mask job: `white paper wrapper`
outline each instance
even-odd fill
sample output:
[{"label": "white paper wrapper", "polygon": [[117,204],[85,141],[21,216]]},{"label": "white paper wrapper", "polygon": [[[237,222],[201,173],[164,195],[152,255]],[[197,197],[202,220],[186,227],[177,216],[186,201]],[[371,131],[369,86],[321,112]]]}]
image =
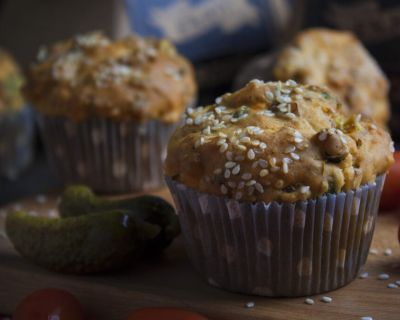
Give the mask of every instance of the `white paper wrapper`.
[{"label": "white paper wrapper", "polygon": [[176,125],[163,123],[155,120],[146,121],[142,123],[128,122],[116,122],[109,119],[99,118],[91,119],[79,122],[75,122],[64,117],[48,116],[39,115],[39,123],[49,160],[55,171],[65,184],[78,183],[86,184],[98,192],[105,193],[120,193],[156,189],[164,186],[163,169],[163,161],[165,157],[167,142]]},{"label": "white paper wrapper", "polygon": [[384,177],[380,175],[375,182],[361,187],[353,191],[325,195],[313,200],[285,203],[271,202],[245,203],[222,197],[200,193],[168,178],[167,182],[176,204],[189,257],[200,274],[212,285],[236,292],[266,296],[284,296],[288,297],[312,295],[332,290],[347,284],[355,278],[367,258],[375,224]]}]

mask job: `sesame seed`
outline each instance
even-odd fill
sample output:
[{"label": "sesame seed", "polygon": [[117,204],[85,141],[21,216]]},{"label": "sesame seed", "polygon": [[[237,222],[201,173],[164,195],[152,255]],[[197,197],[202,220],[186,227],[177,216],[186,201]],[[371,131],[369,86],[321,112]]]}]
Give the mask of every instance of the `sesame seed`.
[{"label": "sesame seed", "polygon": [[255,303],[253,302],[248,302],[246,303],[245,304],[245,308],[254,308],[255,307]]},{"label": "sesame seed", "polygon": [[379,280],[387,280],[391,277],[387,274],[383,273],[381,274],[379,274],[378,277]]},{"label": "sesame seed", "polygon": [[266,160],[264,159],[259,159],[258,162],[261,168],[267,168],[268,166],[268,164]]},{"label": "sesame seed", "polygon": [[215,169],[213,173],[217,175],[222,173],[222,169],[218,168],[216,169]]},{"label": "sesame seed", "polygon": [[230,177],[231,173],[232,172],[228,169],[226,169],[224,173],[224,177],[227,179]]},{"label": "sesame seed", "polygon": [[364,279],[368,278],[369,275],[368,272],[364,272],[360,273],[359,277],[360,279]]},{"label": "sesame seed", "polygon": [[277,162],[277,161],[275,157],[271,157],[273,158],[270,158],[269,162],[271,166],[275,166]]},{"label": "sesame seed", "polygon": [[264,84],[264,81],[258,79],[254,79],[250,81],[250,83],[255,84],[257,86]]},{"label": "sesame seed", "polygon": [[233,118],[233,117],[229,120],[233,123],[234,123],[238,122],[238,119],[237,118]]},{"label": "sesame seed", "polygon": [[247,143],[251,142],[251,141],[250,137],[246,136],[245,136],[241,138],[240,139],[239,141],[243,143],[243,142]]},{"label": "sesame seed", "polygon": [[391,256],[392,254],[392,249],[388,248],[387,247],[384,251],[384,255],[387,256]]},{"label": "sesame seed", "polygon": [[221,185],[221,190],[222,194],[227,194],[228,191],[226,187],[224,186],[226,185]]},{"label": "sesame seed", "polygon": [[257,182],[254,180],[248,180],[250,181],[246,182],[246,186],[252,186],[256,184]]},{"label": "sesame seed", "polygon": [[218,132],[218,136],[223,138],[227,138],[227,134],[226,134],[222,132]]},{"label": "sesame seed", "polygon": [[287,147],[284,152],[286,153],[290,153],[295,151],[296,149],[297,148],[293,145],[291,145]]},{"label": "sesame seed", "polygon": [[389,283],[387,286],[387,288],[394,289],[398,288],[398,285],[394,283]]},{"label": "sesame seed", "polygon": [[297,160],[301,159],[300,158],[300,156],[298,154],[291,152],[290,155],[292,158],[292,159]]},{"label": "sesame seed", "polygon": [[245,182],[244,181],[240,181],[238,184],[237,188],[240,190],[241,189],[245,186]]},{"label": "sesame seed", "polygon": [[398,280],[396,281],[395,282],[399,287],[400,285],[400,280]]},{"label": "sesame seed", "polygon": [[255,158],[255,154],[253,150],[254,149],[249,149],[247,153],[247,155],[248,159],[253,160]]},{"label": "sesame seed", "polygon": [[288,103],[292,102],[291,98],[289,96],[285,95],[279,95],[281,96],[277,96],[276,99],[279,103]]},{"label": "sesame seed", "polygon": [[242,174],[241,178],[244,180],[250,180],[252,177],[253,176],[249,173],[246,173]]},{"label": "sesame seed", "polygon": [[229,181],[228,184],[229,187],[231,188],[235,188],[237,184],[235,184],[237,183],[233,181]]},{"label": "sesame seed", "polygon": [[243,192],[238,191],[240,192],[236,192],[235,196],[235,200],[240,200],[241,199],[243,194],[241,193]]},{"label": "sesame seed", "polygon": [[369,316],[364,316],[359,318],[361,319],[359,320],[373,320],[373,318]]},{"label": "sesame seed", "polygon": [[259,148],[263,150],[267,148],[267,145],[263,142],[262,141],[259,145]]},{"label": "sesame seed", "polygon": [[223,143],[220,147],[220,150],[219,148],[220,153],[221,153],[225,152],[228,148],[228,144],[227,143]]},{"label": "sesame seed", "polygon": [[266,169],[262,169],[259,174],[260,177],[264,177],[268,175],[269,173],[270,172]]},{"label": "sesame seed", "polygon": [[280,168],[276,166],[272,166],[270,169],[271,172],[276,172],[280,170]]},{"label": "sesame seed", "polygon": [[257,168],[258,164],[257,160],[256,162],[255,160],[252,164],[252,166],[251,166],[253,169]]},{"label": "sesame seed", "polygon": [[242,151],[246,151],[247,149],[244,145],[238,144],[233,145],[238,149]]},{"label": "sesame seed", "polygon": [[283,162],[282,167],[282,169],[283,173],[287,174],[289,170],[288,171],[288,166],[287,162]]},{"label": "sesame seed", "polygon": [[202,132],[204,133],[202,134],[210,135],[211,134],[211,130],[210,126],[206,126],[208,127],[204,128]]},{"label": "sesame seed", "polygon": [[298,85],[297,82],[291,79],[290,79],[288,80],[287,80],[285,84],[289,86],[293,86],[293,87]]},{"label": "sesame seed", "polygon": [[309,298],[306,298],[304,301],[304,303],[310,305],[314,305],[314,303],[315,303],[313,299]]},{"label": "sesame seed", "polygon": [[292,119],[296,118],[296,115],[295,114],[291,112],[287,112],[286,114],[285,112],[285,117],[286,117],[290,119]]},{"label": "sesame seed", "polygon": [[334,300],[330,297],[328,296],[322,296],[321,299],[322,302],[326,303],[330,303]]},{"label": "sesame seed", "polygon": [[188,125],[192,125],[194,122],[192,118],[187,118],[185,123]]},{"label": "sesame seed", "polygon": [[240,166],[238,163],[232,170],[232,174],[235,175],[237,175],[240,171]]},{"label": "sesame seed", "polygon": [[260,193],[264,193],[264,189],[262,185],[260,183],[256,183],[255,186],[256,190]]},{"label": "sesame seed", "polygon": [[282,159],[282,163],[291,163],[292,162],[290,158],[285,157]]},{"label": "sesame seed", "polygon": [[297,137],[294,139],[295,144],[296,143],[302,143],[303,142],[303,138]]},{"label": "sesame seed", "polygon": [[215,100],[215,102],[216,104],[220,104],[222,101],[222,97],[217,97]]},{"label": "sesame seed", "polygon": [[297,93],[303,93],[304,92],[303,88],[299,87],[297,87],[293,90]]},{"label": "sesame seed", "polygon": [[371,124],[371,129],[377,129],[377,126],[375,124]]},{"label": "sesame seed", "polygon": [[225,163],[225,168],[229,168],[228,169],[232,168],[236,166],[236,163],[232,161],[229,161]]},{"label": "sesame seed", "polygon": [[198,115],[195,119],[194,121],[195,125],[198,125],[202,123],[203,121],[203,117],[200,115]]},{"label": "sesame seed", "polygon": [[243,155],[238,155],[235,157],[235,161],[243,161],[245,159]]},{"label": "sesame seed", "polygon": [[369,254],[375,255],[378,254],[378,250],[374,248],[372,248],[369,250]]},{"label": "sesame seed", "polygon": [[271,103],[274,101],[274,95],[271,91],[267,91],[265,94],[267,101]]},{"label": "sesame seed", "polygon": [[358,122],[361,120],[362,115],[361,114],[357,114],[355,118],[355,121]]},{"label": "sesame seed", "polygon": [[204,137],[201,136],[196,142],[195,144],[195,148],[196,148],[204,144]]},{"label": "sesame seed", "polygon": [[256,146],[260,145],[260,141],[259,140],[255,140],[250,143],[254,146]]},{"label": "sesame seed", "polygon": [[226,156],[227,160],[232,161],[233,157],[233,153],[231,151],[227,151],[226,154]]},{"label": "sesame seed", "polygon": [[304,194],[309,192],[310,190],[310,186],[301,186],[300,189],[300,193]]},{"label": "sesame seed", "polygon": [[249,186],[248,189],[248,195],[252,195],[254,192],[255,188],[253,186]]},{"label": "sesame seed", "polygon": [[327,138],[327,133],[328,132],[325,131],[321,132],[318,136],[318,140],[321,141],[325,141]]}]

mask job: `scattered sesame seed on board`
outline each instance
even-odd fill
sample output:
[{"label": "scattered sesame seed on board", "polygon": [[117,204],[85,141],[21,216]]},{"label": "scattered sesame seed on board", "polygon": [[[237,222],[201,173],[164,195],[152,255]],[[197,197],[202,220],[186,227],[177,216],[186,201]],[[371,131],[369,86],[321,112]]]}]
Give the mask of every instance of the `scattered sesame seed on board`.
[{"label": "scattered sesame seed on board", "polygon": [[315,301],[314,300],[310,298],[306,298],[304,301],[304,303],[310,305],[314,305],[315,303]]},{"label": "scattered sesame seed on board", "polygon": [[391,256],[392,254],[392,249],[390,248],[386,248],[384,251],[384,255],[387,256]]},{"label": "scattered sesame seed on board", "polygon": [[399,287],[400,285],[400,280],[398,280],[396,281],[395,282]]},{"label": "scattered sesame seed on board", "polygon": [[328,296],[322,296],[321,299],[322,302],[326,303],[330,303],[334,300],[330,297]]},{"label": "scattered sesame seed on board", "polygon": [[360,317],[360,320],[374,320],[372,317],[368,316],[364,316]]},{"label": "scattered sesame seed on board", "polygon": [[397,289],[399,286],[395,283],[389,283],[387,286],[387,288],[393,289]]},{"label": "scattered sesame seed on board", "polygon": [[359,274],[359,278],[361,279],[365,279],[368,278],[369,275],[368,272],[363,272]]},{"label": "scattered sesame seed on board", "polygon": [[385,273],[382,273],[378,275],[378,280],[387,280],[391,277],[389,275]]},{"label": "scattered sesame seed on board", "polygon": [[251,302],[246,302],[245,304],[245,308],[254,308],[255,306],[255,302],[249,301]]}]

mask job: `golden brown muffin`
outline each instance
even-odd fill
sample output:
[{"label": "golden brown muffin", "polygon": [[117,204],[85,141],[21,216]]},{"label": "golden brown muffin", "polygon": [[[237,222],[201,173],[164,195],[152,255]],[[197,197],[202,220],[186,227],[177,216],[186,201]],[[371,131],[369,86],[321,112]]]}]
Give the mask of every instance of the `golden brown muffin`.
[{"label": "golden brown muffin", "polygon": [[156,119],[166,122],[176,122],[185,108],[194,98],[196,90],[194,75],[192,67],[188,61],[177,53],[174,46],[166,40],[159,40],[130,36],[114,42],[101,33],[96,32],[77,36],[71,39],[57,43],[48,48],[42,48],[37,56],[39,61],[32,66],[28,76],[28,83],[26,87],[26,94],[38,110],[44,114],[65,116],[77,120],[81,120],[93,116],[98,116],[110,118],[117,120],[132,120],[139,121],[149,119]]},{"label": "golden brown muffin", "polygon": [[335,193],[356,188],[363,184],[375,181],[376,176],[385,173],[393,161],[393,143],[388,133],[360,115],[345,116],[341,111],[342,107],[339,101],[327,90],[316,86],[300,85],[293,81],[264,83],[258,80],[253,80],[241,90],[226,94],[216,100],[216,104],[187,110],[185,125],[177,129],[170,141],[165,168],[166,175],[181,183],[198,191],[246,201],[293,201],[309,199],[328,193]]},{"label": "golden brown muffin", "polygon": [[326,86],[336,94],[350,111],[363,114],[371,117],[379,124],[384,125],[388,120],[390,113],[388,94],[389,87],[387,79],[375,61],[355,36],[349,32],[338,31],[317,28],[306,30],[298,34],[289,46],[281,52],[274,70],[274,75],[277,80],[285,81],[289,79],[294,79],[300,83]]},{"label": "golden brown muffin", "polygon": [[21,109],[24,105],[24,100],[21,93],[21,89],[24,80],[19,68],[13,58],[6,52],[0,49],[0,113],[4,112],[17,111]]}]

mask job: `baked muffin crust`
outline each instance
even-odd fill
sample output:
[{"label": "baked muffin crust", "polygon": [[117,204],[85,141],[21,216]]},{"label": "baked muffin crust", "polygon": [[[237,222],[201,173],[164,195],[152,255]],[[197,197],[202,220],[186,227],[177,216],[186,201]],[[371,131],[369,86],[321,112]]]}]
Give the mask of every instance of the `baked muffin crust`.
[{"label": "baked muffin crust", "polygon": [[300,83],[322,85],[330,88],[351,112],[363,114],[373,118],[379,124],[384,124],[388,121],[390,114],[390,109],[388,97],[389,84],[383,73],[373,58],[354,35],[348,32],[319,28],[305,30],[298,34],[291,43],[280,54],[274,70],[274,75],[277,80],[284,81],[288,79],[294,79]]},{"label": "baked muffin crust", "polygon": [[363,116],[359,115],[346,116],[342,111],[342,105],[327,89],[309,85],[299,85],[294,81],[264,83],[258,80],[253,80],[240,90],[220,96],[213,105],[187,110],[185,124],[176,130],[170,140],[165,167],[166,175],[179,182],[198,191],[232,198],[243,201],[294,201],[314,198],[327,193],[335,193],[356,188],[363,184],[375,181],[377,175],[385,173],[393,162],[393,143],[388,133]]},{"label": "baked muffin crust", "polygon": [[139,121],[150,119],[156,119],[166,122],[176,122],[187,105],[193,101],[196,89],[193,69],[189,62],[177,53],[173,45],[166,40],[160,40],[130,36],[116,41],[112,41],[100,32],[96,32],[77,36],[71,39],[57,43],[48,48],[43,48],[39,51],[37,63],[33,64],[28,75],[28,81],[25,91],[27,96],[38,110],[43,114],[65,116],[75,120],[81,120],[94,116],[108,117],[113,119],[126,121],[130,120]]},{"label": "baked muffin crust", "polygon": [[20,110],[24,105],[24,100],[22,95],[21,90],[24,80],[23,76],[19,68],[14,60],[11,55],[4,50],[0,49],[0,113],[16,111]]}]

